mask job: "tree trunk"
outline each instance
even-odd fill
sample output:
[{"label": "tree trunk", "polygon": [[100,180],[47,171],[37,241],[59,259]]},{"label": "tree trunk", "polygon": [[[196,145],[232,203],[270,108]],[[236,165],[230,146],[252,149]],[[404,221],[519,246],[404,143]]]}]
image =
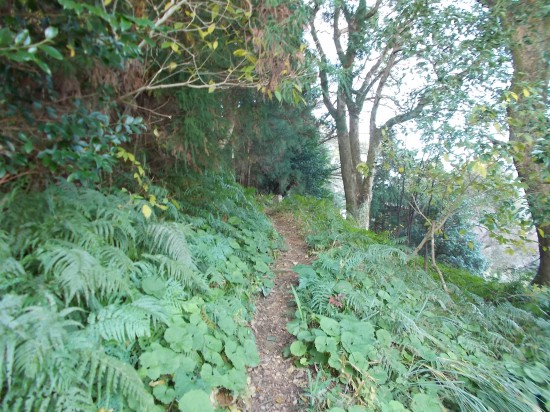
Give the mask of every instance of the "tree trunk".
[{"label": "tree trunk", "polygon": [[402,183],[399,201],[398,203],[397,220],[396,234],[396,238],[399,239],[401,231],[401,213],[403,205],[404,194],[405,188],[405,171],[403,171],[402,178]]},{"label": "tree trunk", "polygon": [[[359,134],[359,113],[349,111],[349,135],[350,145],[352,157],[352,166],[355,173],[356,183],[356,188],[360,189],[363,183],[363,175],[357,170],[357,166],[361,163],[361,150]],[[356,198],[357,206],[360,207],[362,202],[360,190],[356,190]]]},{"label": "tree trunk", "polygon": [[376,170],[376,161],[379,155],[382,138],[382,130],[378,128],[375,128],[370,130],[370,142],[368,151],[366,164],[368,168],[368,175],[363,178],[362,186],[361,187],[359,212],[360,216],[359,220],[362,226],[367,229],[369,228],[371,203],[372,202],[374,181]]},{"label": "tree trunk", "polygon": [[[543,228],[537,228],[537,233],[539,245],[539,251],[540,261],[538,271],[535,277],[532,282],[533,284],[542,285],[550,285],[550,225]],[[545,236],[542,236],[538,229],[542,229]]]},{"label": "tree trunk", "polygon": [[344,103],[339,101],[337,110],[336,123],[337,134],[342,178],[346,203],[346,210],[349,215],[357,217],[357,192],[356,179],[353,164],[353,157],[349,134],[346,122],[345,110],[340,106]]},{"label": "tree trunk", "polygon": [[545,10],[545,2],[540,0],[522,0],[508,6],[506,15],[502,20],[505,28],[510,34],[510,48],[514,70],[511,89],[515,96],[508,108],[508,118],[513,158],[520,179],[526,186],[525,192],[532,217],[537,231],[540,259],[538,272],[532,283],[543,285],[550,285],[550,228],[548,224],[548,217],[550,194],[550,185],[548,181],[548,170],[532,156],[537,139],[545,139],[549,124],[546,114],[548,99],[547,91],[550,78],[550,69],[547,57],[550,50],[550,16]]}]

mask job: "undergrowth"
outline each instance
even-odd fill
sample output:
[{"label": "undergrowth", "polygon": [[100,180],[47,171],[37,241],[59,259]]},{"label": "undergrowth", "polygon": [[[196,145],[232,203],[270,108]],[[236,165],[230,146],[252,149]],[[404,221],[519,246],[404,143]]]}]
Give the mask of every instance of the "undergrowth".
[{"label": "undergrowth", "polygon": [[[318,257],[311,266],[298,265],[295,269],[299,276],[299,284],[294,293],[298,309],[287,329],[297,338],[288,349],[298,365],[314,367],[317,371],[315,378],[311,377],[307,406],[310,411],[354,412],[365,411],[398,412],[480,411],[545,411],[550,407],[550,324],[545,310],[538,305],[536,311],[514,305],[504,298],[492,303],[474,293],[482,284],[485,289],[480,294],[489,296],[494,284],[485,281],[468,289],[466,278],[459,287],[449,282],[450,296],[443,292],[439,283],[423,270],[421,265],[410,259],[407,250],[343,220],[328,201],[296,197],[284,201],[280,209],[291,210],[303,221],[308,242]],[[530,305],[549,300],[548,290],[531,290]],[[455,272],[451,278],[460,279]]]},{"label": "undergrowth", "polygon": [[[13,192],[0,198],[0,388],[1,409],[13,411],[129,410],[140,411],[168,410],[205,411],[214,410],[211,401],[221,391],[226,404],[227,396],[247,396],[247,367],[257,365],[259,359],[253,335],[247,325],[252,315],[252,296],[260,291],[267,293],[272,286],[272,274],[268,266],[279,241],[269,222],[254,203],[253,198],[228,179],[208,175],[197,185],[171,193],[175,200],[153,210],[149,219],[142,211],[146,200],[138,200],[122,192],[108,194],[67,184],[52,185],[42,193]],[[167,195],[166,190],[157,187],[149,189],[159,200]]]}]

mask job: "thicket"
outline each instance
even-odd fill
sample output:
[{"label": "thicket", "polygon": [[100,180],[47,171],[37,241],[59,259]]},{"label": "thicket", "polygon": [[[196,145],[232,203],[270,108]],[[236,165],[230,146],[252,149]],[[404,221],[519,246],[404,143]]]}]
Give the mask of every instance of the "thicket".
[{"label": "thicket", "polygon": [[237,179],[241,184],[258,188],[260,192],[285,195],[290,192],[300,194],[305,194],[321,197],[330,195],[327,184],[334,170],[331,166],[327,148],[323,145],[319,125],[312,112],[315,105],[311,91],[304,93],[304,104],[294,105],[265,100],[260,94],[248,90],[233,94],[238,103],[238,108],[233,110],[233,165]]},{"label": "thicket", "polygon": [[230,2],[223,7],[216,1],[166,2],[160,7],[138,0],[127,2],[105,2],[61,0],[54,2],[9,2],[0,4],[2,23],[0,30],[0,106],[2,110],[0,141],[0,186],[30,175],[35,184],[44,186],[48,180],[61,176],[71,181],[96,182],[113,171],[117,147],[126,144],[125,148],[156,173],[198,171],[223,168],[232,157],[226,140],[231,136],[228,125],[231,109],[240,103],[228,93],[214,93],[228,88],[257,87],[261,104],[271,99],[301,102],[303,86],[297,75],[304,60],[300,40],[304,15],[302,6],[298,1],[259,2]]},{"label": "thicket", "polygon": [[487,301],[475,293],[485,294],[495,286],[474,276],[478,284],[469,291],[449,283],[450,294],[445,293],[438,282],[423,270],[417,259],[410,259],[406,249],[374,236],[368,231],[350,227],[351,223],[343,220],[329,202],[296,197],[285,201],[281,208],[295,212],[299,220],[305,222],[303,229],[317,258],[311,266],[298,265],[295,269],[299,275],[299,284],[295,291],[297,310],[287,329],[297,338],[288,349],[298,365],[315,368],[316,374],[311,374],[308,395],[308,411],[328,410],[334,412],[395,411],[541,411],[550,407],[548,290],[533,287],[521,288],[514,284],[509,290],[524,296],[513,303],[506,298],[495,302]]},{"label": "thicket", "polygon": [[[416,152],[402,149],[390,149],[386,155],[379,158],[378,172],[375,177],[371,210],[371,229],[380,232],[388,232],[396,242],[412,247],[420,244],[428,229],[426,219],[437,220],[444,212],[450,200],[443,195],[438,187],[454,179],[442,166],[436,173],[429,173],[430,160],[415,158]],[[435,235],[435,255],[438,260],[481,276],[489,264],[482,253],[480,244],[473,231],[474,223],[480,217],[475,215],[476,207],[469,205],[467,197],[461,204],[460,209],[450,216],[442,227]],[[429,255],[428,244],[426,244],[422,253],[425,258]],[[433,163],[442,164],[439,160]]]},{"label": "thicket", "polygon": [[272,274],[268,266],[279,239],[251,196],[226,178],[218,176],[201,176],[200,185],[179,186],[179,191],[170,193],[158,187],[149,188],[164,206],[147,209],[151,203],[114,188],[109,194],[63,182],[36,194],[17,190],[0,197],[0,368],[2,409],[14,411],[123,410],[147,411],[183,408],[187,411],[212,411],[211,392],[218,393],[219,406],[226,406],[247,392],[247,366],[256,366],[259,360],[252,331],[247,325],[252,315],[252,297],[259,291],[268,292],[272,284]]}]

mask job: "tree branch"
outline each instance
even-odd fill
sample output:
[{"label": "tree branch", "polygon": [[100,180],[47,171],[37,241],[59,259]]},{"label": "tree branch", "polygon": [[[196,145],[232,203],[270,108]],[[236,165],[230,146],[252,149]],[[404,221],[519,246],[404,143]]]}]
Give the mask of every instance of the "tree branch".
[{"label": "tree branch", "polygon": [[[155,28],[159,27],[160,26],[164,23],[177,11],[184,5],[188,3],[188,0],[182,0],[175,4],[167,10],[166,11],[163,16],[156,20],[154,24]],[[146,44],[145,40],[142,40],[138,46],[138,48],[142,49],[145,45]],[[149,34],[150,37],[152,37],[154,32],[152,29]]]},{"label": "tree branch", "polygon": [[[339,29],[339,19],[341,10],[339,6],[335,7],[333,22],[333,39],[338,57],[342,66],[345,67],[347,63],[345,54],[344,54],[341,42],[341,36],[342,32]],[[350,26],[348,24],[348,30],[350,33],[351,36]]]},{"label": "tree branch", "polygon": [[314,22],[315,17],[318,10],[317,7],[314,11],[314,14],[310,22],[311,34],[315,44],[317,50],[320,56],[321,63],[321,67],[319,69],[319,75],[321,86],[323,101],[327,109],[333,118],[336,118],[336,109],[330,99],[328,75],[327,76],[326,68],[328,65],[328,60],[318,37],[316,28]]},{"label": "tree branch", "polygon": [[382,97],[382,91],[389,76],[392,68],[395,63],[397,57],[397,53],[395,50],[391,55],[380,77],[380,78],[374,99],[373,106],[370,116],[370,131],[372,136],[375,132],[376,126],[375,122],[377,113]]}]

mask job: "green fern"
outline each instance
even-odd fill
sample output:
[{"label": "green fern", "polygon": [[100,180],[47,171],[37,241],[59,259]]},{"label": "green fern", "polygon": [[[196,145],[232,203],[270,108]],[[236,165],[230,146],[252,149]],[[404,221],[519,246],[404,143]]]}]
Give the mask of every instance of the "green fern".
[{"label": "green fern", "polygon": [[146,230],[146,237],[144,240],[153,252],[159,252],[166,255],[172,259],[186,265],[191,269],[194,265],[189,250],[185,235],[186,231],[186,226],[178,223],[159,223],[157,224],[149,224]]},{"label": "green fern", "polygon": [[[311,266],[296,266],[295,271],[300,275],[296,298],[300,305],[300,312],[287,327],[308,350],[300,359],[339,379],[342,384],[325,393],[323,400],[315,400],[321,411],[330,407],[351,408],[354,404],[373,411],[413,409],[431,406],[432,410],[446,409],[452,411],[542,411],[537,402],[550,396],[547,364],[550,360],[548,321],[505,302],[494,305],[449,284],[450,295],[444,292],[432,277],[409,261],[404,249],[384,243],[373,244],[373,236],[357,229],[351,230],[321,202],[298,199],[290,201],[298,215],[312,216],[308,229],[315,235],[315,245],[323,244],[322,251]],[[366,236],[366,240],[357,239],[359,235]],[[349,327],[359,321],[357,328]]]}]

